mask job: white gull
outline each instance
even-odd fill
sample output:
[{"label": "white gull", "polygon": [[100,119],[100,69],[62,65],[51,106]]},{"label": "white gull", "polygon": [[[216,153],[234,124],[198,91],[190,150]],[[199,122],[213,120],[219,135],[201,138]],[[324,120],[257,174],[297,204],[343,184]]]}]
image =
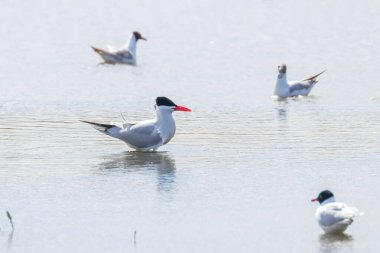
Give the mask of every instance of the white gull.
[{"label": "white gull", "polygon": [[279,72],[275,88],[274,95],[279,97],[282,98],[298,96],[305,96],[309,95],[310,92],[314,86],[319,80],[316,78],[320,75],[326,71],[323,71],[315,75],[308,78],[306,78],[300,81],[287,81],[287,66],[284,64],[277,67]]},{"label": "white gull", "polygon": [[364,214],[359,212],[357,208],[348,206],[344,203],[336,202],[333,193],[328,190],[325,190],[320,193],[317,198],[312,199],[312,201],[318,201],[320,204],[316,211],[316,218],[321,228],[327,233],[342,233],[346,230],[348,226],[352,224],[354,217]]},{"label": "white gull", "polygon": [[139,39],[143,40],[147,40],[143,37],[142,37],[140,33],[136,31],[134,31],[130,36],[127,41],[125,45],[119,49],[116,49],[110,46],[108,46],[108,50],[106,50],[95,47],[92,46],[92,48],[95,52],[99,54],[104,61],[104,63],[117,64],[115,63],[124,64],[132,64],[130,65],[136,64],[136,46],[137,42]]}]

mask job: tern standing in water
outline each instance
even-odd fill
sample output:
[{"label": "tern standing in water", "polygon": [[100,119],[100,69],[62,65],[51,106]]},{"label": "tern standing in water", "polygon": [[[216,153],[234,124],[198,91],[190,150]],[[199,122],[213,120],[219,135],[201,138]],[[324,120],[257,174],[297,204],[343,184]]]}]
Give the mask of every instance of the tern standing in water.
[{"label": "tern standing in water", "polygon": [[274,93],[274,95],[283,98],[297,96],[305,96],[309,95],[310,92],[314,86],[319,80],[316,78],[320,75],[326,71],[323,71],[311,77],[304,79],[300,81],[287,81],[287,66],[284,64],[277,67],[279,72]]},{"label": "tern standing in water", "polygon": [[156,151],[159,147],[168,143],[174,136],[176,129],[175,122],[172,113],[175,111],[179,111],[190,112],[191,110],[185,107],[176,105],[173,101],[165,97],[157,97],[155,106],[156,112],[156,118],[135,123],[123,122],[119,125],[97,123],[86,121],[81,121],[93,125],[94,128],[105,134],[123,141],[129,146],[139,151],[147,152],[151,150]]},{"label": "tern standing in water", "polygon": [[94,47],[92,47],[93,50],[101,56],[105,63],[116,64],[116,63],[123,64],[130,64],[132,65],[136,64],[136,45],[138,40],[146,40],[139,32],[135,31],[130,35],[125,45],[119,49],[115,49],[111,47],[108,47],[108,50],[101,49]]}]

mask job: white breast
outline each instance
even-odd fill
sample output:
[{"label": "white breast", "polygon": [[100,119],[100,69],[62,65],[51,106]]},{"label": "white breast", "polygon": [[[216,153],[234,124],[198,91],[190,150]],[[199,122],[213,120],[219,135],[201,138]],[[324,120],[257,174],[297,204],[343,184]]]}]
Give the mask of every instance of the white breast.
[{"label": "white breast", "polygon": [[278,78],[277,79],[275,88],[274,95],[281,97],[288,97],[289,95],[289,86],[287,82],[286,75],[284,74],[279,74]]}]

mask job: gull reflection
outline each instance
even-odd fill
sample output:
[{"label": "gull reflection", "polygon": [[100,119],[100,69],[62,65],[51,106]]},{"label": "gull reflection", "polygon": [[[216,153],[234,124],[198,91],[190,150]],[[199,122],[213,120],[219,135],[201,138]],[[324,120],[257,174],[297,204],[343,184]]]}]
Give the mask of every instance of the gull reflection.
[{"label": "gull reflection", "polygon": [[340,249],[345,246],[347,247],[351,247],[354,240],[352,236],[347,234],[342,233],[340,234],[325,234],[321,235],[319,239],[320,245],[320,252],[323,253],[331,253],[340,252]]},{"label": "gull reflection", "polygon": [[142,170],[155,170],[157,174],[158,191],[170,191],[174,187],[175,179],[175,160],[170,157],[168,153],[164,152],[136,152],[132,151],[130,152],[125,152],[121,154],[117,154],[110,158],[106,158],[106,161],[99,164],[100,169],[104,171],[105,170],[120,171],[129,173],[138,172]]},{"label": "gull reflection", "polygon": [[285,99],[278,99],[278,106],[276,108],[278,116],[278,119],[281,121],[283,121],[287,119],[287,113],[288,101]]}]

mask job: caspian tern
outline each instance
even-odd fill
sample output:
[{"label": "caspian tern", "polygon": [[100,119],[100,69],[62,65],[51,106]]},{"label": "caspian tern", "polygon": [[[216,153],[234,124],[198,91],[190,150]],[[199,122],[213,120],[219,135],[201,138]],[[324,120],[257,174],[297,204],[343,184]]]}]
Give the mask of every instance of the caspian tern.
[{"label": "caspian tern", "polygon": [[312,199],[313,202],[317,200],[320,204],[316,212],[316,218],[321,228],[327,233],[342,233],[346,230],[348,226],[352,224],[354,217],[364,214],[359,212],[357,208],[353,207],[350,207],[343,203],[335,202],[335,198],[332,192],[325,190],[320,193],[317,198]]},{"label": "caspian tern", "polygon": [[125,45],[119,49],[115,49],[109,46],[107,50],[101,49],[94,47],[92,47],[93,50],[101,56],[105,63],[116,64],[116,63],[123,64],[136,64],[136,46],[137,42],[140,38],[142,40],[147,40],[146,38],[142,37],[142,36],[139,32],[135,31],[130,35]]},{"label": "caspian tern", "polygon": [[176,127],[172,112],[179,111],[190,112],[191,110],[185,107],[176,105],[173,101],[165,97],[156,97],[156,117],[153,119],[143,121],[136,123],[127,123],[124,118],[122,124],[118,125],[97,123],[86,121],[81,121],[93,125],[95,129],[112,137],[122,140],[130,147],[143,152],[152,150],[156,151],[159,147],[168,143],[173,137],[176,131]]},{"label": "caspian tern", "polygon": [[323,71],[311,77],[304,79],[300,81],[287,81],[286,70],[287,72],[287,66],[284,64],[277,67],[279,72],[274,93],[274,95],[282,98],[298,96],[307,96],[310,92],[315,84],[319,81],[317,77],[326,71]]}]

